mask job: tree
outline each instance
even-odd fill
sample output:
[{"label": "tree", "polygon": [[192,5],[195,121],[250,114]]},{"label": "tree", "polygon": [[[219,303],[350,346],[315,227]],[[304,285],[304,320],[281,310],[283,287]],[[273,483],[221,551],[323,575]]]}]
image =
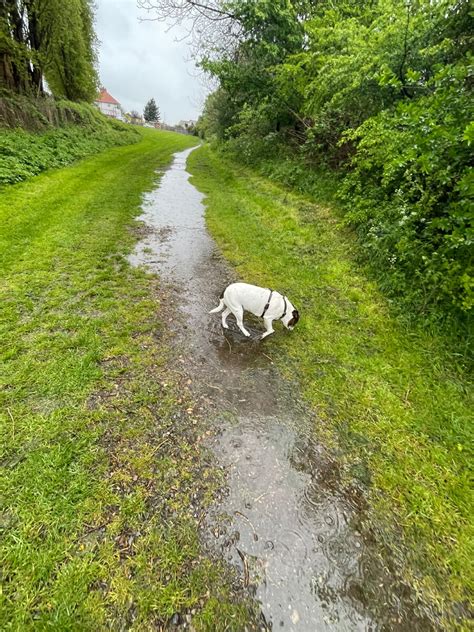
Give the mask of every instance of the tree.
[{"label": "tree", "polygon": [[42,92],[42,84],[41,59],[39,53],[39,44],[36,31],[37,23],[36,14],[30,2],[19,0],[5,0],[0,3],[0,86],[21,93]]},{"label": "tree", "polygon": [[238,0],[153,0],[139,0],[139,5],[158,20],[164,20],[172,24],[183,22],[189,28],[192,51],[199,65],[217,80],[228,97],[220,101],[227,104],[225,116],[232,127],[239,121],[228,115],[233,112],[237,115],[240,109],[254,106],[258,109],[263,102],[270,118],[269,125],[271,129],[294,128],[302,123],[297,113],[298,107],[289,91],[286,96],[278,93],[275,84],[275,68],[282,64],[289,55],[299,53],[304,45],[304,20],[308,15],[313,4],[307,0],[256,0],[245,2]]},{"label": "tree", "polygon": [[152,97],[145,106],[143,116],[146,121],[154,123],[159,122],[160,118],[160,114],[159,109],[155,101]]},{"label": "tree", "polygon": [[147,20],[165,21],[172,27],[183,23],[187,29],[194,57],[214,54],[218,55],[217,51],[229,50],[234,47],[240,34],[240,26],[232,10],[227,8],[222,0],[201,0],[197,2],[193,0],[137,0],[138,7],[146,11]]},{"label": "tree", "polygon": [[61,0],[1,0],[0,5],[0,84],[16,92],[31,94],[42,94],[43,75],[54,95],[74,100],[83,100],[92,101],[96,95],[97,87],[96,58],[95,47],[96,39],[93,27],[93,0],[70,0],[66,3]]},{"label": "tree", "polygon": [[98,80],[95,68],[96,56],[95,46],[96,38],[93,26],[93,19],[92,0],[70,0],[66,3],[61,0],[31,0],[37,11],[38,27],[40,42],[40,49],[44,58],[44,73],[48,83],[55,96],[60,96],[76,101],[82,100],[93,101],[96,96]]},{"label": "tree", "polygon": [[197,130],[200,136],[209,139],[214,138],[220,140],[225,139],[227,129],[229,129],[239,111],[234,104],[229,94],[222,88],[218,88],[206,98],[202,114],[197,123]]}]

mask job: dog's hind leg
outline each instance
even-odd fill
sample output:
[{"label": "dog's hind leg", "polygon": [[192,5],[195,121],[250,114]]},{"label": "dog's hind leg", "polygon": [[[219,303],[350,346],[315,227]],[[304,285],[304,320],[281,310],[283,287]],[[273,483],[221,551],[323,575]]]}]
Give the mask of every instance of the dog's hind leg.
[{"label": "dog's hind leg", "polygon": [[263,334],[262,333],[261,340],[275,332],[272,326],[272,319],[266,319],[265,317],[264,322],[266,330]]},{"label": "dog's hind leg", "polygon": [[233,312],[236,318],[237,324],[239,328],[246,337],[250,337],[250,333],[246,330],[243,324],[243,310],[241,306],[239,309],[234,312]]},{"label": "dog's hind leg", "polygon": [[227,308],[223,311],[222,316],[222,327],[226,329],[228,329],[227,320],[228,315],[232,312],[231,311],[229,308]]},{"label": "dog's hind leg", "polygon": [[219,305],[215,308],[209,311],[210,314],[219,312],[224,308],[225,304],[223,299],[221,299]]}]

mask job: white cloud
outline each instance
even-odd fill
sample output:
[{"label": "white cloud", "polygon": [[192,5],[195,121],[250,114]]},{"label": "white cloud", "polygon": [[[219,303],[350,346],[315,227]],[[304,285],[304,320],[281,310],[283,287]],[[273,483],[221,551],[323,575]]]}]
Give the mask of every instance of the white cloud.
[{"label": "white cloud", "polygon": [[99,41],[99,75],[101,84],[118,100],[126,111],[135,110],[142,112],[146,102],[153,96],[160,109],[162,119],[171,124],[183,119],[196,119],[200,112],[207,92],[203,79],[190,58],[187,43],[179,40],[183,33],[175,29],[170,30],[161,22],[139,20],[147,17],[146,13],[136,7],[136,0],[96,0],[96,31]]}]

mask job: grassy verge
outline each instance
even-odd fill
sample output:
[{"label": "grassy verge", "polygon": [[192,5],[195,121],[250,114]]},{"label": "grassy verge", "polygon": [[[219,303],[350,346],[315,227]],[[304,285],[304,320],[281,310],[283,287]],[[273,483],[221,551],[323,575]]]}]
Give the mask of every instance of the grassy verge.
[{"label": "grassy verge", "polygon": [[307,397],[320,414],[321,426],[314,430],[332,438],[342,447],[348,474],[366,483],[373,517],[385,528],[379,535],[398,558],[411,584],[449,614],[454,604],[466,602],[472,585],[472,507],[469,482],[472,443],[472,393],[463,355],[454,352],[440,335],[393,318],[387,301],[355,262],[357,252],[354,237],[339,227],[338,218],[330,208],[290,192],[202,147],[191,155],[189,163],[195,185],[207,195],[207,225],[242,279],[261,285],[274,287],[288,294],[301,311],[302,319],[292,336],[276,336],[268,341],[285,371],[298,376]]},{"label": "grassy verge", "polygon": [[131,269],[123,256],[136,240],[129,228],[139,208],[142,193],[156,180],[155,169],[168,164],[172,153],[194,144],[195,138],[144,130],[141,143],[113,149],[71,167],[43,174],[29,181],[5,188],[0,197],[1,338],[0,363],[1,462],[4,472],[0,485],[1,573],[2,583],[0,628],[13,630],[44,629],[69,630],[124,629],[137,630],[160,629],[165,622],[191,616],[196,630],[241,629],[238,622],[246,615],[244,606],[230,603],[230,584],[223,580],[222,569],[201,554],[197,533],[202,510],[220,480],[199,447],[203,429],[178,372],[170,369],[170,358],[155,281],[143,272]]}]

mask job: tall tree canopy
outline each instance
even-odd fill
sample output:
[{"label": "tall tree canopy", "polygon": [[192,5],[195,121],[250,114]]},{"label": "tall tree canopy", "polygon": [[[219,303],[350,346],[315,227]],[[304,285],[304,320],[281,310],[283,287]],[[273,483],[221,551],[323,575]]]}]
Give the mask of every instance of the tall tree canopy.
[{"label": "tall tree canopy", "polygon": [[74,100],[93,100],[97,90],[97,81],[95,44],[96,40],[93,25],[93,0],[69,0],[65,3],[61,0],[3,0],[0,4],[0,84],[16,92],[41,94],[43,90],[43,78],[45,78],[54,95]]}]

